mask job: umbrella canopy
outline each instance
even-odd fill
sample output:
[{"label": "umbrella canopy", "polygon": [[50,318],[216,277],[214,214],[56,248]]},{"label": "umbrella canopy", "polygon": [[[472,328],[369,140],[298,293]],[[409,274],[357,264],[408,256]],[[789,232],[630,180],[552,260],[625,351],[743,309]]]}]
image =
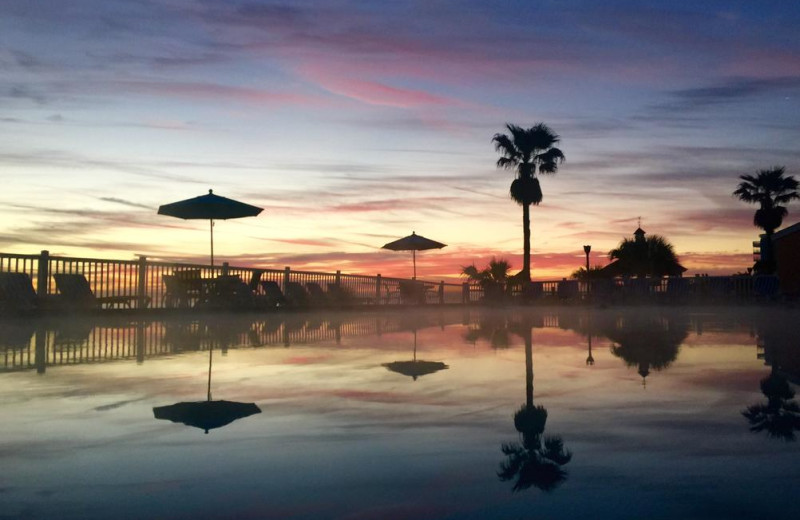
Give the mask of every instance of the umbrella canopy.
[{"label": "umbrella canopy", "polygon": [[450,368],[445,363],[441,362],[418,360],[410,360],[408,361],[397,361],[383,365],[389,370],[411,377],[415,380],[420,376],[430,374],[445,369]]},{"label": "umbrella canopy", "polygon": [[445,244],[426,238],[413,232],[411,233],[413,234],[386,244],[381,248],[396,251],[405,251],[412,250],[413,263],[414,265],[413,278],[416,279],[416,266],[415,257],[416,251],[435,249],[440,249],[447,246]]},{"label": "umbrella canopy", "polygon": [[211,265],[214,266],[213,237],[213,221],[256,216],[264,209],[214,194],[210,189],[208,194],[160,206],[158,210],[158,214],[184,219],[201,219],[210,221],[211,237]]},{"label": "umbrella canopy", "polygon": [[255,403],[246,403],[218,400],[216,401],[182,402],[166,406],[152,408],[156,419],[164,419],[205,430],[206,435],[209,430],[224,426],[238,419],[247,417],[262,412]]}]

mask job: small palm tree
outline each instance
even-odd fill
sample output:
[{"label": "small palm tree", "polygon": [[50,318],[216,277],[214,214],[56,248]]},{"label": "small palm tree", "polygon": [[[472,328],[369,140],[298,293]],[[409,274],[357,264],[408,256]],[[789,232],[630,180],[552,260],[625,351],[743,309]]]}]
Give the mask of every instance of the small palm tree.
[{"label": "small palm tree", "polygon": [[800,199],[798,191],[799,182],[792,176],[785,176],[785,167],[777,166],[770,169],[760,171],[755,175],[740,175],[741,182],[733,193],[738,199],[748,203],[758,204],[759,206],[754,215],[753,224],[764,230],[767,236],[766,245],[766,250],[762,250],[762,262],[760,266],[762,272],[769,273],[773,272],[775,268],[771,250],[772,236],[775,230],[780,227],[788,212],[785,205],[794,200]]},{"label": "small palm tree", "polygon": [[484,289],[484,296],[488,299],[502,299],[509,281],[509,272],[512,268],[510,262],[504,259],[498,259],[494,256],[485,269],[479,270],[474,264],[467,266],[462,266],[462,276],[466,276],[469,280],[478,283]]},{"label": "small palm tree", "polygon": [[581,281],[596,280],[602,279],[606,277],[603,266],[591,266],[588,271],[583,267],[576,270],[571,274],[571,278],[576,279]]},{"label": "small palm tree", "polygon": [[565,156],[560,149],[554,146],[561,140],[559,136],[543,123],[539,123],[527,129],[511,124],[506,125],[509,134],[495,134],[492,140],[496,150],[502,155],[497,161],[497,167],[516,171],[516,176],[510,187],[510,197],[523,207],[523,223],[524,243],[523,266],[520,272],[524,281],[530,281],[530,221],[529,206],[540,204],[543,198],[537,174],[553,174],[557,172],[559,164],[565,160]]}]

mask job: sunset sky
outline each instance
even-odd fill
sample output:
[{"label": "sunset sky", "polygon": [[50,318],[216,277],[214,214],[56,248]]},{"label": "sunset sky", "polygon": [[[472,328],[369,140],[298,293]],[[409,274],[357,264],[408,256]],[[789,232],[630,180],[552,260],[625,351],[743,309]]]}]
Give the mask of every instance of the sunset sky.
[{"label": "sunset sky", "polygon": [[[739,175],[780,164],[800,178],[800,3],[788,1],[423,1],[3,0],[0,4],[0,251],[127,259],[140,255],[165,260],[207,262],[208,223],[157,216],[157,206],[209,191],[266,208],[260,217],[219,222],[214,230],[217,259],[237,265],[410,276],[410,254],[381,250],[380,245],[414,232],[448,244],[447,248],[418,255],[418,276],[433,279],[457,275],[462,265],[503,256],[521,268],[522,237],[521,208],[507,196],[513,173],[496,169],[491,137],[509,122],[526,127],[544,121],[559,134],[566,160],[557,175],[543,178],[544,203],[532,209],[532,277],[558,279],[584,264],[582,245],[592,244],[592,264],[606,264],[606,253],[634,230],[639,216],[646,232],[666,235],[691,273],[731,274],[752,265],[753,210],[731,196]],[[783,225],[800,221],[800,205],[794,203]]]}]

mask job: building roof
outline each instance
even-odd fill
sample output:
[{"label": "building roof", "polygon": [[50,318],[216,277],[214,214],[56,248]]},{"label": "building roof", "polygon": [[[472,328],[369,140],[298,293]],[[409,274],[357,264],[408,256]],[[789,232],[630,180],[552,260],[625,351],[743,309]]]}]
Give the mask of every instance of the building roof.
[{"label": "building roof", "polygon": [[790,226],[782,229],[778,231],[773,234],[773,240],[777,240],[800,231],[800,221]]}]

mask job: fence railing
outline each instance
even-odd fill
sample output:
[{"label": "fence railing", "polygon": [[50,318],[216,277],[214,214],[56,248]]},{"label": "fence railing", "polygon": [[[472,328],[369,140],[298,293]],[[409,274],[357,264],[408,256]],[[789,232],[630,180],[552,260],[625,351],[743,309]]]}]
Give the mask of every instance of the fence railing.
[{"label": "fence railing", "polygon": [[[208,303],[208,292],[214,281],[223,277],[236,278],[257,296],[264,282],[272,282],[286,296],[294,289],[306,293],[304,304],[311,306],[327,303],[351,306],[371,305],[422,304],[460,304],[478,301],[482,293],[481,288],[464,283],[448,283],[383,277],[379,274],[375,276],[293,270],[289,267],[277,269],[231,266],[226,263],[216,266],[151,261],[144,257],[134,260],[117,260],[52,256],[46,250],[37,255],[0,253],[0,272],[23,273],[27,275],[37,296],[44,301],[60,296],[56,281],[57,274],[82,274],[90,286],[95,301],[118,306],[124,303],[127,307],[161,309],[179,306],[193,307]],[[198,284],[181,299],[175,298],[167,284],[169,277]],[[4,294],[0,285],[0,302],[11,299],[13,295]],[[312,287],[320,298],[316,299]]]},{"label": "fence railing", "polygon": [[[69,305],[54,281],[59,274],[83,274],[93,294],[93,300],[109,306],[123,304],[131,308],[202,307],[209,303],[235,302],[228,293],[221,301],[214,283],[222,279],[232,280],[256,294],[263,290],[263,284],[270,283],[288,296],[292,291],[304,293],[303,301],[294,301],[295,306],[355,306],[468,304],[482,302],[523,301],[560,302],[593,301],[612,303],[642,303],[725,302],[775,297],[778,292],[778,279],[771,276],[755,276],[643,278],[581,281],[563,279],[559,281],[534,281],[525,287],[508,288],[490,284],[450,283],[361,275],[304,271],[231,266],[226,263],[220,266],[160,262],[141,257],[137,260],[117,260],[52,256],[45,250],[38,255],[0,253],[0,273],[25,273],[30,279],[33,290],[41,301],[61,299],[60,306]],[[171,292],[167,282],[171,277],[195,284],[179,298]],[[0,283],[0,310],[13,306],[11,290]],[[290,298],[277,304],[293,303]]]}]

